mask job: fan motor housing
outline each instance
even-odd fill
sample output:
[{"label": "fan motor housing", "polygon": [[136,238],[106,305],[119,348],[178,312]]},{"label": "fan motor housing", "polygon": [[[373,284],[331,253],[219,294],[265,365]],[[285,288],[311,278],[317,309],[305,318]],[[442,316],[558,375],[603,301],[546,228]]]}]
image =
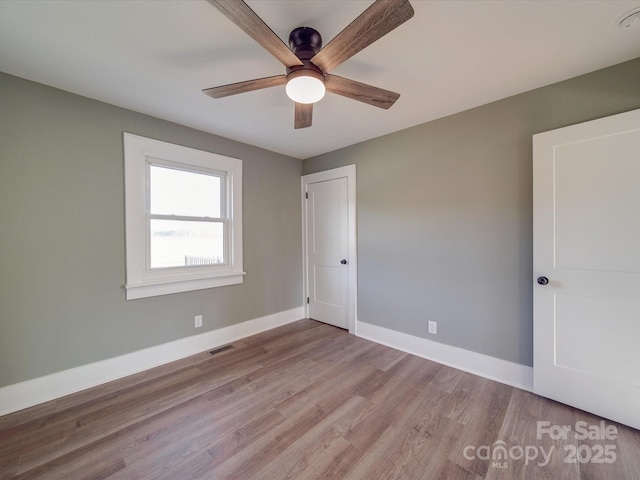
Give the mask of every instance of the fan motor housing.
[{"label": "fan motor housing", "polygon": [[289,46],[296,56],[302,60],[309,60],[319,52],[322,47],[322,37],[318,31],[310,27],[303,27],[305,26],[294,29],[289,36]]}]

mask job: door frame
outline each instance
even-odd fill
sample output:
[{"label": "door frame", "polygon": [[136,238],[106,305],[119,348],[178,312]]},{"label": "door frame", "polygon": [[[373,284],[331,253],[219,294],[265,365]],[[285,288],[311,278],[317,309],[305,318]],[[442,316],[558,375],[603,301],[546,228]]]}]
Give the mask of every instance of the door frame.
[{"label": "door frame", "polygon": [[356,335],[357,315],[357,233],[356,200],[356,164],[346,166],[301,176],[302,233],[303,255],[303,303],[305,311],[305,318],[309,315],[307,299],[309,297],[308,282],[307,228],[306,199],[307,188],[308,184],[345,178],[347,179],[348,241],[348,277],[349,281],[348,304],[348,332]]}]

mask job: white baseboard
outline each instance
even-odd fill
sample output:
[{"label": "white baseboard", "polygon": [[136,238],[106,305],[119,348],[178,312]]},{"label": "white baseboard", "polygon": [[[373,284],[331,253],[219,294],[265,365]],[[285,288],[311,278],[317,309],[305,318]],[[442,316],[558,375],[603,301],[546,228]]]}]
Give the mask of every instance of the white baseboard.
[{"label": "white baseboard", "polygon": [[133,374],[232,342],[239,339],[277,327],[304,318],[304,306],[281,312],[189,337],[74,368],[0,388],[0,416],[51,400]]},{"label": "white baseboard", "polygon": [[533,391],[533,368],[523,365],[482,354],[436,342],[426,339],[358,321],[356,331],[357,336],[409,353],[477,375],[528,391]]}]

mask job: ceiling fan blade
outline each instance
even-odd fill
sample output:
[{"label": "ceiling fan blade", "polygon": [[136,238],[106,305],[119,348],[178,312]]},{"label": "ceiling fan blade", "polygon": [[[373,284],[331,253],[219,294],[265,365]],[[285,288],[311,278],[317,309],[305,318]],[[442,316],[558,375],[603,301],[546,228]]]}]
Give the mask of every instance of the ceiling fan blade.
[{"label": "ceiling fan blade", "polygon": [[295,102],[295,109],[294,128],[297,129],[309,127],[312,125],[313,104],[302,104]]},{"label": "ceiling fan blade", "polygon": [[240,82],[216,87],[208,88],[201,91],[207,95],[216,99],[238,94],[281,85],[286,83],[286,75],[277,75],[279,76],[274,76]]},{"label": "ceiling fan blade", "polygon": [[344,29],[312,58],[310,61],[327,73],[363,49],[408,20],[414,15],[414,11],[408,0],[378,0],[373,4]]},{"label": "ceiling fan blade", "polygon": [[207,0],[211,5],[215,7],[241,29],[267,50],[285,66],[289,67],[303,64],[300,60],[288,47],[264,22],[243,0]]},{"label": "ceiling fan blade", "polygon": [[386,109],[390,108],[400,96],[400,94],[356,81],[327,73],[325,80],[326,91],[381,108]]}]

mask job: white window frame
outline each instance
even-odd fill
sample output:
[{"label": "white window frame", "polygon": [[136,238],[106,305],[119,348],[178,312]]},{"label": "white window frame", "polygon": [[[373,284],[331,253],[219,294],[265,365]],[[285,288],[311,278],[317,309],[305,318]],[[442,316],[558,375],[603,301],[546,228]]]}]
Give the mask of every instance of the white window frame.
[{"label": "white window frame", "polygon": [[[126,299],[128,300],[243,283],[244,278],[242,244],[242,161],[237,159],[139,136],[124,132],[125,185]],[[223,182],[222,189],[224,197],[222,208],[226,208],[226,224],[229,230],[225,241],[225,264],[189,266],[150,269],[149,264],[149,242],[148,221],[150,213],[149,204],[149,165],[168,166],[187,171],[210,173],[221,176]]]}]

